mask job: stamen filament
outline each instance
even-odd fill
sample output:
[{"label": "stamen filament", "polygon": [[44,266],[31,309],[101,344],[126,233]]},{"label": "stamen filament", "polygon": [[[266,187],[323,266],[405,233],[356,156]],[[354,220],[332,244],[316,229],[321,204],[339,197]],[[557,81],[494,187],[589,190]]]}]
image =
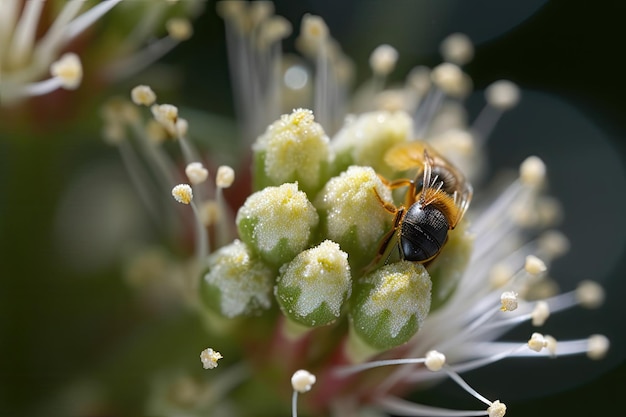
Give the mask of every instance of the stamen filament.
[{"label": "stamen filament", "polygon": [[445,417],[465,417],[484,416],[488,415],[488,412],[484,410],[454,410],[430,406],[410,402],[394,396],[386,396],[376,401],[386,412],[401,416]]},{"label": "stamen filament", "polygon": [[444,370],[452,380],[453,380],[462,388],[471,395],[487,405],[491,405],[491,401],[490,401],[480,394],[475,390],[455,372],[447,367]]},{"label": "stamen filament", "polygon": [[15,28],[12,43],[8,52],[7,59],[8,67],[19,67],[24,66],[30,57],[30,53],[32,52],[39,20],[44,3],[43,1],[28,1],[25,5],[20,19]]},{"label": "stamen filament", "polygon": [[122,0],[108,0],[100,3],[87,11],[67,25],[64,42],[68,42],[81,33],[110,10]]}]

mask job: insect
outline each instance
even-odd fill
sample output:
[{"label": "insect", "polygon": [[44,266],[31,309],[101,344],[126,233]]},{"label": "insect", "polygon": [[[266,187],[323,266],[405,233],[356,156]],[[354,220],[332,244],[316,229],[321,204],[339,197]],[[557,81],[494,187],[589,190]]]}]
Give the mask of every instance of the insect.
[{"label": "insect", "polygon": [[448,239],[448,231],[454,229],[465,213],[471,200],[473,190],[461,172],[442,156],[424,142],[413,141],[396,145],[385,154],[385,162],[397,171],[418,170],[414,180],[407,178],[390,181],[380,177],[384,184],[391,189],[408,186],[404,205],[397,207],[393,204],[384,202],[375,189],[374,191],[379,201],[388,212],[394,215],[393,227],[381,240],[377,256],[373,263],[377,263],[388,250],[390,244],[395,238],[402,259],[413,262],[426,263],[432,260],[438,255]]}]

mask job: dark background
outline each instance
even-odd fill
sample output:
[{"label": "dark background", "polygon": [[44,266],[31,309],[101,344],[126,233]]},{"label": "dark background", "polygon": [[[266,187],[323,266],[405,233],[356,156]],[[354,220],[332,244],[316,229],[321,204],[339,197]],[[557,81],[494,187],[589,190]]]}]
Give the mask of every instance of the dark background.
[{"label": "dark background", "polygon": [[[56,207],[67,183],[95,160],[116,160],[117,154],[101,143],[96,130],[85,125],[91,120],[81,120],[69,130],[44,131],[16,141],[5,132],[0,144],[0,255],[1,259],[0,324],[0,416],[55,415],[54,411],[36,404],[48,404],[50,392],[90,374],[126,388],[114,390],[113,405],[91,414],[102,416],[131,416],[144,392],[142,370],[173,355],[195,357],[203,347],[190,334],[198,323],[183,314],[167,323],[186,345],[172,343],[170,355],[146,352],[147,358],[129,373],[111,371],[115,362],[135,360],[122,352],[147,346],[140,339],[159,341],[152,316],[137,304],[132,291],[119,281],[119,265],[110,265],[86,276],[63,265],[52,241]],[[440,62],[435,45],[450,31],[465,31],[478,41],[475,60],[466,68],[479,90],[495,79],[509,78],[526,90],[541,91],[566,102],[574,111],[553,122],[577,130],[584,115],[584,127],[593,126],[621,162],[626,154],[625,84],[623,67],[625,2],[604,0],[518,1],[403,1],[377,2],[288,1],[277,1],[277,11],[298,26],[304,12],[322,15],[347,54],[356,61],[360,81],[366,79],[369,52],[383,41],[399,48],[398,81],[415,64],[435,65]],[[596,267],[604,272],[597,277],[609,288],[607,306],[590,317],[602,321],[597,328],[617,337],[607,361],[590,364],[585,358],[564,359],[567,369],[541,363],[532,375],[540,380],[561,372],[565,381],[552,388],[540,389],[531,400],[519,393],[511,394],[507,416],[600,415],[612,413],[626,390],[625,345],[623,340],[625,311],[623,307],[625,256],[618,256],[607,263],[595,249],[609,247],[616,254],[624,253],[624,188],[613,188],[616,178],[603,169],[602,161],[581,159],[569,168],[587,176],[594,187],[571,184],[563,197],[580,203],[566,226],[586,232],[579,240],[575,257],[554,266],[556,278],[565,278],[582,262],[583,269]],[[187,105],[231,117],[232,103],[225,60],[223,27],[209,3],[206,13],[196,21],[196,35],[163,59],[182,68],[178,95]],[[540,148],[557,162],[561,156],[555,149],[569,149],[568,137],[541,138],[517,146],[511,138],[526,132],[523,125],[514,124],[514,116],[502,123],[494,138],[490,153],[493,169],[515,166],[532,145],[554,140],[553,151]],[[476,409],[457,388],[448,384],[420,399],[441,404],[453,400]],[[566,314],[557,324],[579,337],[588,334],[583,315]],[[487,374],[495,393],[484,392],[489,398],[497,394],[499,381],[515,378],[516,366],[511,366],[513,374]],[[526,123],[550,130],[544,119]],[[590,159],[597,144],[589,138]],[[286,41],[286,50],[292,46],[293,37]]]}]

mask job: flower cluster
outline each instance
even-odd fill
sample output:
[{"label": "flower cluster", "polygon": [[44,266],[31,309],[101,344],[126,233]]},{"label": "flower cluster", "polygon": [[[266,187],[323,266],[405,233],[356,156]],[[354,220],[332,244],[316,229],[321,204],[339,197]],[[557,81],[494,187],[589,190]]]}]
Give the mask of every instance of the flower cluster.
[{"label": "flower cluster", "polygon": [[[290,32],[289,23],[273,15],[269,2],[227,2],[219,4],[234,51],[233,79],[238,83],[238,108],[244,124],[244,134],[256,138],[251,145],[253,163],[250,196],[233,213],[222,192],[234,183],[234,170],[221,166],[211,183],[201,155],[188,138],[188,123],[171,104],[156,104],[157,97],[149,87],[139,85],[131,94],[134,104],[151,108],[147,123],[128,100],[111,102],[105,109],[105,137],[119,149],[136,184],[147,190],[143,166],[152,168],[160,190],[170,190],[176,201],[192,207],[196,254],[183,289],[186,299],[206,322],[211,337],[228,341],[231,351],[219,347],[225,358],[245,363],[245,371],[235,367],[214,378],[211,385],[220,388],[221,398],[200,394],[180,405],[171,397],[168,409],[191,408],[198,414],[225,409],[245,416],[248,410],[272,410],[290,402],[295,416],[299,407],[312,415],[351,415],[367,407],[398,415],[457,415],[458,410],[423,406],[401,399],[406,392],[448,377],[485,405],[475,415],[504,416],[506,404],[486,398],[468,385],[459,374],[506,358],[587,353],[593,360],[603,357],[609,341],[599,334],[583,340],[562,341],[535,331],[526,342],[503,342],[498,340],[507,330],[526,321],[539,328],[552,313],[577,305],[596,308],[603,300],[602,288],[589,281],[575,291],[558,295],[547,273],[552,260],[568,251],[566,237],[551,228],[559,218],[559,206],[545,194],[547,169],[539,158],[532,156],[521,163],[518,176],[500,190],[495,198],[473,205],[449,235],[437,257],[425,263],[407,262],[399,248],[398,218],[409,191],[429,186],[420,182],[423,163],[401,169],[389,160],[389,149],[420,139],[446,158],[471,182],[481,172],[482,146],[498,118],[521,98],[518,88],[509,81],[497,81],[485,91],[487,106],[471,126],[467,123],[461,100],[471,91],[471,81],[461,67],[473,56],[471,41],[461,34],[454,34],[442,42],[443,63],[432,69],[416,67],[401,88],[387,88],[386,77],[394,68],[398,53],[388,44],[375,49],[370,60],[373,77],[348,102],[347,86],[351,67],[320,17],[305,15],[297,45],[315,64],[311,67],[299,62],[288,66],[280,51],[280,40]],[[161,143],[169,137],[178,143],[185,162],[184,177]],[[297,89],[313,101],[313,111],[298,107],[285,113],[281,108],[294,102]],[[222,355],[210,348],[200,354],[204,368],[214,368]],[[298,75],[315,73],[314,84],[297,84]],[[262,391],[261,397],[238,397],[236,392]],[[433,182],[442,188],[443,172],[433,173]],[[145,195],[148,206],[154,208],[153,195]],[[293,391],[284,383],[291,378]],[[297,394],[305,394],[300,405]]]}]

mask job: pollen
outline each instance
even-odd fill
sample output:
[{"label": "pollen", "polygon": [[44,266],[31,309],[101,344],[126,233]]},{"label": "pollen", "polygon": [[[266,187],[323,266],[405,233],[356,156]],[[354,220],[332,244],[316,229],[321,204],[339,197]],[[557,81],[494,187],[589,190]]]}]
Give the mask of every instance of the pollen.
[{"label": "pollen", "polygon": [[198,162],[192,162],[187,165],[185,169],[185,173],[191,184],[195,185],[203,183],[208,177],[208,170],[204,167],[202,163]]},{"label": "pollen", "polygon": [[[383,185],[373,168],[352,166],[348,170],[328,181],[325,187],[316,199],[316,206],[327,212],[327,233],[329,238],[340,243],[347,238],[353,239],[361,248],[366,249],[376,244],[386,229],[389,216],[376,197],[376,192],[384,201],[391,202],[391,191]],[[367,216],[368,222],[363,222],[363,216]]]},{"label": "pollen", "polygon": [[138,85],[131,90],[131,98],[134,103],[138,105],[150,106],[154,104],[156,100],[156,95],[154,91],[148,86],[144,85]]},{"label": "pollen", "polygon": [[292,376],[291,381],[292,386],[294,390],[299,393],[304,393],[310,391],[312,387],[315,383],[316,379],[315,375],[306,370],[300,369],[295,372]]},{"label": "pollen", "polygon": [[215,351],[211,348],[207,348],[201,352],[200,357],[202,364],[204,369],[215,369],[218,365],[218,360],[222,358],[222,355],[217,351]]},{"label": "pollen", "polygon": [[258,138],[252,149],[263,158],[264,172],[272,185],[298,181],[302,189],[307,190],[318,187],[322,174],[322,166],[329,161],[329,140],[320,124],[316,123],[312,111],[304,109],[296,109],[291,114],[285,115],[268,127],[265,133]]},{"label": "pollen", "polygon": [[517,309],[518,305],[517,296],[519,295],[513,291],[504,291],[501,296],[501,306],[500,311],[513,311]]},{"label": "pollen", "polygon": [[[330,313],[321,323],[322,318],[317,318],[318,323],[302,323],[310,325],[323,325],[340,317],[342,303],[349,297],[351,290],[351,281],[350,268],[348,262],[348,254],[342,251],[338,244],[329,240],[326,240],[319,245],[304,251],[297,255],[293,261],[281,268],[275,292],[278,300],[286,311],[288,316],[297,320],[305,318],[319,308],[325,303]],[[299,297],[285,296],[286,289],[295,289],[299,291]]]},{"label": "pollen", "polygon": [[175,186],[172,190],[172,195],[177,202],[184,204],[190,204],[193,198],[193,194],[191,186],[187,184],[180,184]]},{"label": "pollen", "polygon": [[79,86],[82,80],[83,72],[81,61],[77,55],[73,53],[66,53],[57,61],[53,63],[50,68],[50,71],[53,76],[59,78],[64,89],[74,90]]},{"label": "pollen", "polygon": [[487,410],[488,414],[489,417],[503,417],[506,413],[506,405],[498,400],[494,400],[488,408]]}]

